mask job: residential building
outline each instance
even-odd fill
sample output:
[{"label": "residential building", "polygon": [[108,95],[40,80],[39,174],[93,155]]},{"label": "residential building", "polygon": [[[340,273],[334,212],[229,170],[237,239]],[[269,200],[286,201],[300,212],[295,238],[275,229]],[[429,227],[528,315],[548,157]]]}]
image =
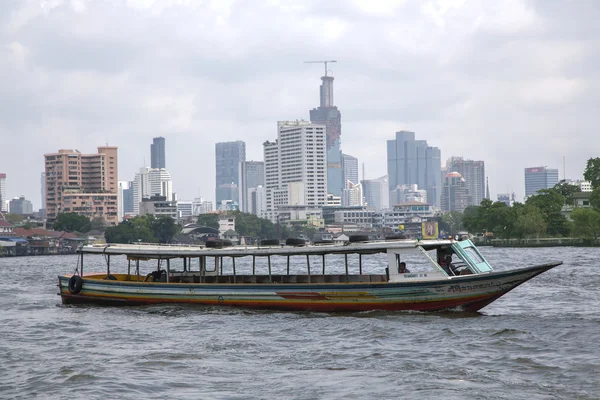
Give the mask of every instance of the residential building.
[{"label": "residential building", "polygon": [[341,146],[341,113],[334,104],[333,87],[334,76],[327,76],[327,70],[325,76],[321,77],[322,83],[320,87],[320,103],[319,107],[310,110],[310,121],[315,124],[326,126],[326,140],[327,192],[337,196],[341,196],[344,186]]},{"label": "residential building", "polygon": [[560,183],[567,183],[571,185],[577,186],[581,192],[592,192],[593,190],[591,184],[591,182],[582,180],[577,180],[567,179],[565,180],[561,180]]},{"label": "residential building", "polygon": [[156,217],[163,216],[167,216],[176,219],[178,215],[177,210],[177,206],[176,201],[169,200],[166,196],[158,195],[154,195],[147,198],[143,198],[139,205],[139,215],[153,214]]},{"label": "residential building", "polygon": [[33,207],[31,201],[26,200],[24,196],[17,197],[10,201],[9,208],[11,214],[28,215],[33,215]]},{"label": "residential building", "polygon": [[365,204],[368,208],[376,210],[380,210],[389,208],[390,202],[390,194],[388,180],[388,176],[386,175],[376,179],[363,179],[361,182]]},{"label": "residential building", "polygon": [[0,212],[7,212],[7,206],[6,206],[8,199],[6,189],[6,174],[4,173],[0,173]]},{"label": "residential building", "polygon": [[415,140],[415,132],[403,131],[398,131],[395,140],[387,140],[388,183],[390,192],[399,186],[416,184],[420,188],[426,190],[428,202],[436,206],[440,205],[441,187],[441,171],[440,148],[429,146],[426,140]]},{"label": "residential building", "polygon": [[45,172],[41,172],[41,204],[40,213],[44,215],[45,217],[46,202],[46,198],[45,193],[46,195],[46,176]]},{"label": "residential building", "polygon": [[442,189],[441,202],[441,211],[444,212],[457,211],[462,212],[470,205],[472,205],[472,200],[464,178],[457,172],[451,172],[446,175]]},{"label": "residential building", "polygon": [[553,169],[546,166],[539,167],[535,167],[525,168],[525,198],[536,194],[539,190],[553,188],[558,182],[558,169]]},{"label": "residential building", "polygon": [[465,180],[465,184],[469,191],[472,203],[468,205],[479,205],[486,195],[486,187],[485,166],[484,161],[465,160],[463,157],[451,157],[446,164],[446,172],[458,172]]},{"label": "residential building", "polygon": [[372,228],[374,221],[374,216],[378,212],[372,209],[359,208],[354,209],[342,209],[334,211],[334,223],[343,225],[352,224],[362,229]]},{"label": "residential building", "polygon": [[246,160],[246,151],[245,142],[241,141],[235,141],[233,142],[224,142],[216,143],[215,148],[216,176],[216,182],[215,197],[217,206],[221,204],[223,200],[232,200],[239,203],[239,192],[238,188],[240,183],[239,172],[239,163]]},{"label": "residential building", "polygon": [[151,168],[166,168],[166,160],[165,141],[165,137],[157,137],[153,138],[153,142],[151,145]]},{"label": "residential building", "polygon": [[276,221],[278,206],[288,205],[323,206],[327,204],[327,175],[326,152],[326,129],[325,125],[314,124],[306,121],[279,121],[278,126],[278,139],[274,142],[267,141],[263,144],[265,165],[266,217]]},{"label": "residential building", "polygon": [[97,154],[83,154],[76,150],[60,150],[56,153],[44,154],[45,160],[46,191],[45,195],[47,223],[52,224],[61,212],[74,212],[92,219],[101,218],[109,225],[114,225],[118,223],[118,148],[111,146],[100,146]]},{"label": "residential building", "polygon": [[0,217],[0,237],[8,237],[15,236],[14,229],[14,225],[4,219]]},{"label": "residential building", "polygon": [[239,164],[239,175],[240,179],[239,192],[238,196],[240,201],[240,210],[243,212],[249,213],[251,208],[250,193],[255,191],[258,186],[264,186],[264,162],[260,161],[241,161]]}]

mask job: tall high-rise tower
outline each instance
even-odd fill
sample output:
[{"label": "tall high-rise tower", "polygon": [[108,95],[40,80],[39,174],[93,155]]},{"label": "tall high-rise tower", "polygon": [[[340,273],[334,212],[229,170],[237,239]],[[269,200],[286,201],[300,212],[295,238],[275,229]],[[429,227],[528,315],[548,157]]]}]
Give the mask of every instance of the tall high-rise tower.
[{"label": "tall high-rise tower", "polygon": [[451,157],[446,164],[448,173],[453,172],[457,172],[464,178],[466,187],[468,188],[471,199],[471,205],[479,206],[482,200],[486,198],[485,185],[485,165],[484,161],[465,160],[463,157]]},{"label": "tall high-rise tower", "polygon": [[151,168],[166,168],[165,142],[165,137],[155,137],[151,146]]},{"label": "tall high-rise tower", "polygon": [[4,173],[0,173],[0,212],[7,212],[6,201],[8,200],[6,192],[6,174]]},{"label": "tall high-rise tower", "polygon": [[431,204],[439,206],[441,193],[441,171],[440,148],[429,146],[425,140],[415,140],[415,133],[407,131],[400,131],[396,133],[396,139],[387,141],[388,180],[390,192],[402,185],[418,185],[418,189],[423,189],[427,191],[427,201]]},{"label": "tall high-rise tower", "polygon": [[241,141],[235,141],[233,142],[224,142],[216,143],[215,148],[216,176],[216,208],[218,208],[223,200],[232,200],[239,203],[238,192],[238,188],[240,184],[239,171],[239,163],[246,160],[246,151],[245,142]]},{"label": "tall high-rise tower", "polygon": [[333,89],[334,76],[328,76],[326,71],[326,75],[321,77],[322,83],[320,87],[320,107],[310,110],[310,121],[316,124],[321,124],[326,126],[326,136],[327,174],[327,192],[337,196],[341,196],[344,186],[342,156],[340,148],[341,144],[341,113],[334,104]]}]

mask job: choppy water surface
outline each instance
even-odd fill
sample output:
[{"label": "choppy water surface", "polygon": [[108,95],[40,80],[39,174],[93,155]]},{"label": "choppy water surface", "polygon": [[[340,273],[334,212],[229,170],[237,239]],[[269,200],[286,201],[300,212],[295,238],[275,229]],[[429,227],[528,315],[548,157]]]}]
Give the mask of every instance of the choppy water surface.
[{"label": "choppy water surface", "polygon": [[[73,271],[77,260],[72,256],[8,258],[0,259],[0,398],[85,399],[158,399],[166,398],[189,399],[401,399],[600,399],[600,249],[563,248],[541,249],[480,249],[497,270],[562,259],[566,264],[539,276],[483,309],[479,314],[440,313],[436,314],[375,312],[350,314],[252,311],[212,307],[160,306],[117,308],[93,306],[62,306],[57,295],[56,275]],[[103,260],[86,259],[86,270],[103,270]]]}]

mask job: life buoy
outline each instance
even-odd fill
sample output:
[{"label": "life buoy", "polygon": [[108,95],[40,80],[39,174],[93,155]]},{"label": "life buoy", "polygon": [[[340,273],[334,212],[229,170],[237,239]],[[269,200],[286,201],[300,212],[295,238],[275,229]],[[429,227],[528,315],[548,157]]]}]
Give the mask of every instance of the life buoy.
[{"label": "life buoy", "polygon": [[68,289],[71,294],[77,294],[81,292],[83,282],[82,278],[78,275],[73,275],[69,280],[68,285]]}]

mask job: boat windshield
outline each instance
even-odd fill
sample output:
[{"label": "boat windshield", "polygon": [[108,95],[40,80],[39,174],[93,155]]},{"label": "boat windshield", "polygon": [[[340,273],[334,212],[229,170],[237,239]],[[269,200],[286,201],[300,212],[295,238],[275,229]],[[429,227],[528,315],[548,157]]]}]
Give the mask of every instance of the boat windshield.
[{"label": "boat windshield", "polygon": [[467,239],[462,241],[456,242],[452,244],[452,248],[457,255],[465,262],[467,263],[474,272],[479,273],[491,272],[493,269],[489,263],[485,259],[471,241]]}]

